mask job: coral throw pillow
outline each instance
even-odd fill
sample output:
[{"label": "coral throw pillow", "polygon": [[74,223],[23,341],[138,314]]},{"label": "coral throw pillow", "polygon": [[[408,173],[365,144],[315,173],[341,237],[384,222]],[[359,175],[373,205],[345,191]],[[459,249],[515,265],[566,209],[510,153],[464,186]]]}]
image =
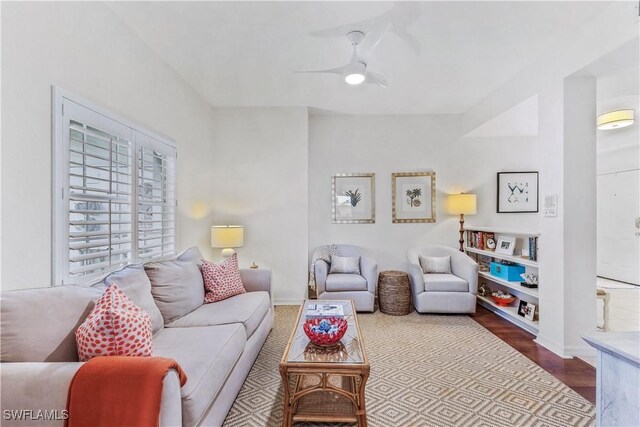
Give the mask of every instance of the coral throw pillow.
[{"label": "coral throw pillow", "polygon": [[215,264],[206,260],[202,259],[202,274],[204,279],[205,289],[205,303],[210,303],[226,299],[233,296],[247,292],[246,291],[241,280],[237,257],[237,253],[229,257],[219,264]]},{"label": "coral throw pillow", "polygon": [[78,351],[79,361],[86,361],[97,356],[152,356],[152,330],[150,316],[136,305],[116,284],[111,284],[100,298],[91,312],[75,332]]}]

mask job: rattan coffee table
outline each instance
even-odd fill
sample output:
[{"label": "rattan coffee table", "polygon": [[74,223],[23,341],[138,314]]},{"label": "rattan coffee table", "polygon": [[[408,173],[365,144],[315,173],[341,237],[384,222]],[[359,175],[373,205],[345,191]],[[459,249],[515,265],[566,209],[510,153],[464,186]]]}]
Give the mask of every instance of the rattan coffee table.
[{"label": "rattan coffee table", "polygon": [[318,304],[318,301],[305,301],[299,312],[294,329],[284,353],[279,368],[284,385],[284,409],[282,425],[288,427],[297,422],[311,421],[322,422],[357,422],[360,427],[367,425],[365,400],[365,387],[370,371],[370,366],[364,347],[353,301],[321,301],[332,305],[343,304],[344,314],[348,321],[348,329],[341,341],[336,346],[326,347],[318,347],[311,343],[303,331],[307,304]]}]

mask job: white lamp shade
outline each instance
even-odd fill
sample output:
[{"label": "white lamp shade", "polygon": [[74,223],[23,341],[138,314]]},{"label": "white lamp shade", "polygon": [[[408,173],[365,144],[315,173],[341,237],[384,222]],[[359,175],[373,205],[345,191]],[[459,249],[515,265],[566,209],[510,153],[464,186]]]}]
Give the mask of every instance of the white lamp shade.
[{"label": "white lamp shade", "polygon": [[448,209],[449,213],[454,214],[464,214],[471,215],[476,214],[477,204],[477,199],[475,194],[466,194],[453,194],[449,195],[447,201]]},{"label": "white lamp shade", "polygon": [[235,225],[223,225],[219,226],[211,226],[211,246],[214,248],[235,248],[242,247],[244,243],[244,231],[243,226]]},{"label": "white lamp shade", "polygon": [[601,115],[597,117],[597,129],[602,130],[607,130],[620,128],[632,125],[635,120],[634,113],[635,113],[633,109],[624,109],[622,110],[611,111]]}]

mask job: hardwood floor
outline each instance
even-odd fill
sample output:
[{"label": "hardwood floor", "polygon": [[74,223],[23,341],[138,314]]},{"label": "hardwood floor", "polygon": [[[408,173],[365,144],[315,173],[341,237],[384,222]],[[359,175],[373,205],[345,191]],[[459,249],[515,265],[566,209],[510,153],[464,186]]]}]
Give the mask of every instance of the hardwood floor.
[{"label": "hardwood floor", "polygon": [[596,369],[578,358],[570,359],[563,359],[550,351],[534,342],[534,336],[481,306],[477,304],[477,312],[471,318],[548,372],[589,401],[595,405],[596,393]]}]

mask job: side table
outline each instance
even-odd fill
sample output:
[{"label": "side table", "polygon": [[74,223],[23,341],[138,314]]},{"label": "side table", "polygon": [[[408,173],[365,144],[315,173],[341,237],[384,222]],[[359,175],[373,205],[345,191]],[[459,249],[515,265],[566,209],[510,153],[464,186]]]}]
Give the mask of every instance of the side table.
[{"label": "side table", "polygon": [[400,271],[390,270],[388,271],[383,271],[379,273],[378,287],[379,307],[381,312],[386,314],[399,316],[408,314],[412,311],[410,285],[407,273]]}]

